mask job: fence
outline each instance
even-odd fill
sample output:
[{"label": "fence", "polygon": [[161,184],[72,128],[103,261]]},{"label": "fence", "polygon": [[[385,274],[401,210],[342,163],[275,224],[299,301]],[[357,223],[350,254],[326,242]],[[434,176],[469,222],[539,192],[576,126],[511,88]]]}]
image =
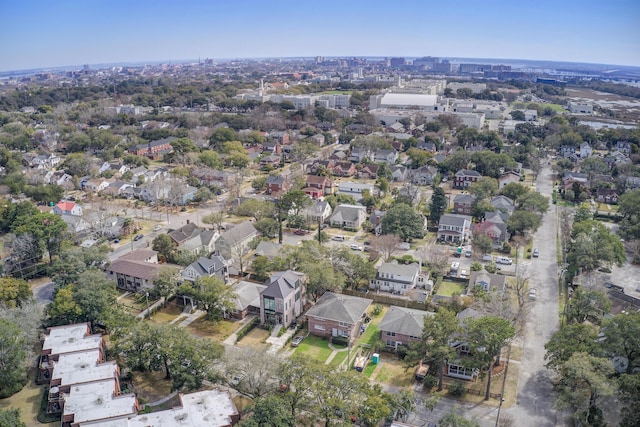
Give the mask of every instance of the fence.
[{"label": "fence", "polygon": [[395,298],[391,296],[380,294],[373,292],[360,292],[348,289],[344,289],[342,293],[347,295],[360,297],[370,299],[372,299],[374,303],[389,305],[400,306],[402,307],[423,310],[427,311],[428,306],[424,303],[419,302],[401,298]]}]

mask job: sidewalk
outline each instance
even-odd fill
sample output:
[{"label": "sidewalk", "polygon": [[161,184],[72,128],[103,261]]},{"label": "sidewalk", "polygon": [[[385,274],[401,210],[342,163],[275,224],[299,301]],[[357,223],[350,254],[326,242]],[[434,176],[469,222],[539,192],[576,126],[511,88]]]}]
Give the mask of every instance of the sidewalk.
[{"label": "sidewalk", "polygon": [[[239,323],[240,326],[236,328],[236,331],[238,331],[244,327],[247,324],[254,320],[257,316],[258,315],[250,315],[241,320]],[[237,333],[235,332],[223,341],[224,346],[225,345],[233,346],[236,344],[237,340]]]},{"label": "sidewalk", "polygon": [[271,347],[267,350],[267,354],[275,355],[278,351],[282,349],[290,337],[291,338],[297,331],[297,329],[287,329],[287,331],[279,337],[271,337],[267,338],[266,342],[271,344]]}]

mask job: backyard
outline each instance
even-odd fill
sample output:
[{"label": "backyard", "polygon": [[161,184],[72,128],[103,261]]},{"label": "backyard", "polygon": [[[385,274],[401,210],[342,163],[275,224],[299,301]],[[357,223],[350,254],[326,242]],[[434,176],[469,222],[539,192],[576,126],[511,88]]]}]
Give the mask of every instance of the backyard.
[{"label": "backyard", "polygon": [[185,328],[194,336],[212,339],[216,341],[223,341],[239,328],[239,322],[232,322],[227,320],[213,321],[207,320],[205,315],[196,320]]},{"label": "backyard", "polygon": [[461,295],[464,291],[465,287],[463,284],[455,282],[443,280],[440,284],[436,293],[436,295],[446,296],[451,297],[455,293]]},{"label": "backyard", "polygon": [[166,324],[170,323],[177,318],[183,313],[184,307],[172,302],[168,302],[166,307],[160,309],[153,313],[151,320],[156,323],[162,324]]}]

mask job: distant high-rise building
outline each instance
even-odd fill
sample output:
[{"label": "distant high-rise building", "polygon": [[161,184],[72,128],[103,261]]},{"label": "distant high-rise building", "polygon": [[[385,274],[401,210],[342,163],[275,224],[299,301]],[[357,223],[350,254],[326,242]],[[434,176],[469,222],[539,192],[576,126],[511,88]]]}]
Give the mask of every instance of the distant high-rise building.
[{"label": "distant high-rise building", "polygon": [[389,62],[391,67],[399,67],[407,64],[405,58],[401,58],[397,57],[399,58],[391,58]]}]

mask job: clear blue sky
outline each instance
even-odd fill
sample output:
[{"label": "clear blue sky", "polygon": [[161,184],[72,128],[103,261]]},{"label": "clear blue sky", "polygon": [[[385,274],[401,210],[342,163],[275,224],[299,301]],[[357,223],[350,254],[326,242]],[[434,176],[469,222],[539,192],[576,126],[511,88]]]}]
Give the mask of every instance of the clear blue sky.
[{"label": "clear blue sky", "polygon": [[260,0],[153,0],[0,0],[0,70],[9,70],[70,65],[183,59],[312,56],[430,56],[487,58],[540,59],[640,66],[640,0],[484,0],[399,0],[322,0],[318,1]]}]

